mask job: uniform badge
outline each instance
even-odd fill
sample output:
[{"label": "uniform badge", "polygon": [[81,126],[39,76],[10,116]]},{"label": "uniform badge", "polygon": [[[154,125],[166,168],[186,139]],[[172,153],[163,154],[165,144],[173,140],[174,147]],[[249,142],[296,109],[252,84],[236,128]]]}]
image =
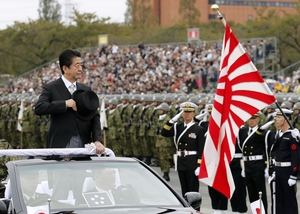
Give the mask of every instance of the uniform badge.
[{"label": "uniform badge", "polygon": [[292,144],[291,147],[292,150],[296,150],[297,149],[297,145],[296,144]]},{"label": "uniform badge", "polygon": [[187,136],[190,138],[196,139],[197,135],[195,133],[191,133]]}]

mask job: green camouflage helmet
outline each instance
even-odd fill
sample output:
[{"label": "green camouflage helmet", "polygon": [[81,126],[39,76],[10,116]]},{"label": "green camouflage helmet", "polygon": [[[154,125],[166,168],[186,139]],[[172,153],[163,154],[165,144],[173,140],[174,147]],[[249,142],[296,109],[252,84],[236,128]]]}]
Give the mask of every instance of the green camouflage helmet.
[{"label": "green camouflage helmet", "polygon": [[298,109],[296,110],[300,110],[300,102],[296,102],[293,107],[293,110]]},{"label": "green camouflage helmet", "polygon": [[186,96],[181,96],[179,97],[178,98],[178,102],[180,103],[187,102],[188,101]]},{"label": "green camouflage helmet", "polygon": [[120,98],[120,100],[125,100],[129,101],[130,99],[129,95],[127,94],[122,94]]},{"label": "green camouflage helmet", "polygon": [[292,107],[291,103],[289,101],[286,101],[282,102],[282,103],[280,107],[282,108],[291,109]]},{"label": "green camouflage helmet", "polygon": [[31,98],[29,97],[25,97],[23,102],[26,103],[31,103]]},{"label": "green camouflage helmet", "polygon": [[166,103],[162,103],[156,108],[157,110],[161,109],[167,112],[168,110],[169,112],[170,108],[168,104]]},{"label": "green camouflage helmet", "polygon": [[112,104],[116,106],[118,105],[118,100],[115,98],[111,98],[110,100],[109,98],[108,104]]},{"label": "green camouflage helmet", "polygon": [[276,109],[277,108],[276,103],[273,103],[268,106],[266,107],[272,109]]},{"label": "green camouflage helmet", "polygon": [[194,96],[190,97],[188,101],[189,101],[197,105],[199,104],[199,98],[197,96]]},{"label": "green camouflage helmet", "polygon": [[6,102],[8,102],[8,97],[7,96],[3,96],[1,99],[1,101]]},{"label": "green camouflage helmet", "polygon": [[11,102],[16,102],[17,100],[15,96],[12,96],[8,98],[8,101]]},{"label": "green camouflage helmet", "polygon": [[132,95],[131,100],[141,101],[141,96],[137,94],[133,94],[135,95]]},{"label": "green camouflage helmet", "polygon": [[166,102],[171,103],[175,101],[175,97],[171,94],[168,94],[164,96],[164,102]]},{"label": "green camouflage helmet", "polygon": [[161,95],[157,94],[155,94],[155,96],[154,94],[152,98],[153,102],[158,102],[162,103],[163,101],[163,97]]}]

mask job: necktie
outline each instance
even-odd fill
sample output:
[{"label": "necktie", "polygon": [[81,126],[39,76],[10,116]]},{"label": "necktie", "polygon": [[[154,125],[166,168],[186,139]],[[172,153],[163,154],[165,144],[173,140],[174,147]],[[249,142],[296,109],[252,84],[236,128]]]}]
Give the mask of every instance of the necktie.
[{"label": "necktie", "polygon": [[72,95],[75,90],[75,86],[76,85],[72,84],[69,86],[69,90],[71,94]]},{"label": "necktie", "polygon": [[248,136],[249,135],[252,133],[252,128],[251,130],[250,128]]}]

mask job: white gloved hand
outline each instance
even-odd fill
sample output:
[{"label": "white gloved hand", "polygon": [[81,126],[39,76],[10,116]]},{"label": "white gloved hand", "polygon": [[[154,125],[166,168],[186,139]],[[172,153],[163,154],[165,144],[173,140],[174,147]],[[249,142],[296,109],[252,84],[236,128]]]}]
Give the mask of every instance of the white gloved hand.
[{"label": "white gloved hand", "polygon": [[276,176],[275,175],[275,170],[270,177],[269,175],[268,181],[269,185],[273,179],[274,181]]},{"label": "white gloved hand", "polygon": [[269,178],[269,175],[268,168],[265,168],[264,173],[265,178]]},{"label": "white gloved hand", "polygon": [[244,179],[245,177],[245,171],[243,169],[241,172],[241,175]]},{"label": "white gloved hand", "polygon": [[205,112],[196,116],[194,117],[198,120],[202,120],[207,114],[207,112]]},{"label": "white gloved hand", "polygon": [[176,115],[168,122],[173,123],[177,122],[177,121],[180,117],[183,112],[182,110],[181,112]]},{"label": "white gloved hand", "polygon": [[296,184],[296,180],[290,178],[289,180],[288,178],[288,182],[289,186],[292,186]]},{"label": "white gloved hand", "polygon": [[296,128],[294,128],[291,132],[292,137],[296,139],[297,139],[297,138],[299,135],[299,130]]},{"label": "white gloved hand", "polygon": [[196,176],[199,176],[200,168],[201,167],[197,167],[194,173],[195,173]]},{"label": "white gloved hand", "polygon": [[265,130],[269,128],[275,121],[276,120],[272,120],[268,122],[261,126],[260,129]]}]

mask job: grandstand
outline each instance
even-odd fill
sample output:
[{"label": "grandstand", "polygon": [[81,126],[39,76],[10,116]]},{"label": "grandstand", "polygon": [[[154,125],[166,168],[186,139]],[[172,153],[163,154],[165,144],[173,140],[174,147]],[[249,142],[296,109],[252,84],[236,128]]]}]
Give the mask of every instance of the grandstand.
[{"label": "grandstand", "polygon": [[[201,41],[200,44],[193,43],[145,44],[126,46],[121,46],[112,51],[112,45],[104,46],[101,48],[94,47],[88,48],[81,48],[84,64],[82,82],[90,86],[96,93],[101,94],[140,93],[193,93],[213,92],[216,86],[221,53],[222,41]],[[35,94],[39,94],[44,84],[60,77],[60,71],[57,59],[53,60],[11,80],[9,88],[7,83],[2,85],[1,89],[2,93],[16,93],[29,92]],[[260,38],[240,39],[240,42],[256,66],[263,76],[269,79],[274,79],[278,76],[275,72],[277,57],[277,53],[276,38],[272,37],[270,38]],[[281,70],[280,72],[281,76],[285,70]]]}]

